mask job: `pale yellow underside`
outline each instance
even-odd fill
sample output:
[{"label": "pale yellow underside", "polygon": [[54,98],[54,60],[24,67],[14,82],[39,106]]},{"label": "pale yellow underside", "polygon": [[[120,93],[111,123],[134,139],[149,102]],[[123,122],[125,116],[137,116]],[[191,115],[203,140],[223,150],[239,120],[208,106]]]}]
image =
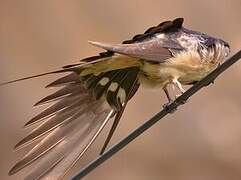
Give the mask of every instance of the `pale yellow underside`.
[{"label": "pale yellow underside", "polygon": [[141,73],[140,78],[141,83],[145,85],[153,88],[157,87],[161,87],[161,88],[172,82],[173,78],[174,79],[178,80],[181,84],[187,84],[192,83],[192,82],[201,80],[204,77],[218,65],[205,62],[205,60],[201,60],[199,54],[194,52],[189,52],[191,53],[182,53],[178,55],[174,58],[171,58],[162,63],[158,64],[153,64],[146,61],[145,61],[141,71],[144,73]]},{"label": "pale yellow underside", "polygon": [[188,53],[182,53],[172,58],[168,59],[161,63],[154,64],[150,62],[136,58],[131,57],[123,55],[116,55],[112,57],[108,57],[104,60],[93,64],[89,64],[83,68],[81,75],[96,74],[113,70],[120,69],[137,66],[141,68],[139,81],[145,86],[154,88],[157,87],[161,88],[172,82],[173,79],[177,79],[181,84],[188,84],[194,81],[198,81],[208,74],[212,70],[217,66],[217,64],[209,63],[205,62],[205,60],[201,60],[199,54],[194,52],[190,52]]}]

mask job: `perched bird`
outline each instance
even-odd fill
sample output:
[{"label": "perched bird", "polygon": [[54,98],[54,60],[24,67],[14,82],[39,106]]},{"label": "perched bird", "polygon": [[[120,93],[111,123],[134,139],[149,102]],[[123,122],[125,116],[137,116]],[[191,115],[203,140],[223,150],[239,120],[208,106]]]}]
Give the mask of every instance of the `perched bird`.
[{"label": "perched bird", "polygon": [[183,18],[178,18],[172,21],[167,21],[163,22],[157,26],[149,28],[144,34],[139,34],[121,44],[112,44],[90,41],[90,44],[104,49],[105,51],[96,56],[89,57],[81,60],[79,63],[65,66],[60,70],[20,79],[1,84],[2,85],[50,74],[69,72],[70,73],[46,86],[51,87],[63,86],[63,88],[44,98],[34,105],[38,105],[56,101],[53,105],[49,107],[26,123],[25,126],[30,126],[37,123],[41,124],[16,145],[14,149],[19,149],[31,144],[37,140],[41,140],[10,170],[9,175],[13,175],[25,167],[32,165],[32,171],[25,178],[30,180],[35,179],[61,179],[69,171],[88,149],[110,119],[114,119],[112,127],[101,151],[103,153],[117,126],[128,101],[133,97],[141,84],[153,88],[162,88],[170,102],[172,99],[168,93],[167,86],[172,83],[182,94],[186,90],[181,86],[192,84],[200,80],[218,66],[230,52],[228,43],[220,39],[212,37],[206,34],[191,30],[183,27]]}]

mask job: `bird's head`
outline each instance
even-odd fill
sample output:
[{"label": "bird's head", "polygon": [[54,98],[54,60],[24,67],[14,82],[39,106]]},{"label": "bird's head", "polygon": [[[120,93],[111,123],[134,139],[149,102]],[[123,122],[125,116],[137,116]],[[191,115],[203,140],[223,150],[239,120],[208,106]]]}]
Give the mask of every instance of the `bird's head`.
[{"label": "bird's head", "polygon": [[200,42],[199,51],[204,59],[210,62],[215,64],[223,62],[226,57],[230,54],[230,48],[229,44],[225,41],[221,39],[212,37],[205,34],[202,34],[200,40],[201,38]]},{"label": "bird's head", "polygon": [[229,54],[230,52],[230,48],[229,44],[225,41],[221,39],[214,37],[211,36],[204,33],[188,29],[184,27],[182,27],[179,31],[180,40],[179,42],[182,46],[183,47],[188,50],[197,50],[202,58],[204,60],[213,63],[219,63],[223,61]]},{"label": "bird's head", "polygon": [[205,37],[204,46],[205,44],[206,48],[210,49],[214,49],[217,53],[217,51],[222,51],[218,53],[222,53],[224,58],[228,56],[230,52],[230,48],[229,44],[225,41],[221,39],[215,38],[208,36],[209,37]]}]

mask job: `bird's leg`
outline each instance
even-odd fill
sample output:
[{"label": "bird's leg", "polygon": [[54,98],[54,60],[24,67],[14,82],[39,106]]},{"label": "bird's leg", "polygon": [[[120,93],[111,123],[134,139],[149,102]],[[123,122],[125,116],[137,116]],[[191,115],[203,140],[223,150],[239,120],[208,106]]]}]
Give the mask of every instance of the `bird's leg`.
[{"label": "bird's leg", "polygon": [[168,100],[168,103],[171,103],[173,101],[170,96],[166,86],[163,88],[163,89]]},{"label": "bird's leg", "polygon": [[[170,96],[166,85],[165,87],[164,85],[163,89],[165,93],[168,100],[168,102],[162,106],[164,107],[162,108],[167,108],[173,101]],[[177,109],[174,109],[168,112],[172,113],[176,111],[176,110]]]},{"label": "bird's leg", "polygon": [[177,79],[173,79],[172,82],[175,86],[175,87],[179,88],[178,89],[181,93],[182,95],[185,91],[185,89],[183,88],[181,84]]},{"label": "bird's leg", "polygon": [[[172,83],[177,89],[178,87],[178,89],[181,93],[182,94],[177,94],[175,97],[177,98],[185,92],[185,90],[182,86],[180,82],[176,79],[174,79],[173,78]],[[188,101],[183,101],[185,102],[181,102],[184,104]]]}]

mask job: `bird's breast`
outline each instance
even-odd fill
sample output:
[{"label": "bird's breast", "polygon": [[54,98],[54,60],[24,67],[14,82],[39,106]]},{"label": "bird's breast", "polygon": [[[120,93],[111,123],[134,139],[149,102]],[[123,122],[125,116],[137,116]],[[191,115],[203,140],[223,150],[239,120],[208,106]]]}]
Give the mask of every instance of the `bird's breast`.
[{"label": "bird's breast", "polygon": [[144,61],[141,70],[140,80],[143,84],[153,88],[154,87],[163,87],[168,84],[174,79],[178,79],[182,84],[189,84],[200,80],[207,75],[210,71],[216,67],[216,65],[209,63],[206,62],[201,59],[198,53],[192,52],[190,53],[184,53],[180,54],[175,57],[165,60],[165,62],[158,63],[154,63],[146,61]]}]

